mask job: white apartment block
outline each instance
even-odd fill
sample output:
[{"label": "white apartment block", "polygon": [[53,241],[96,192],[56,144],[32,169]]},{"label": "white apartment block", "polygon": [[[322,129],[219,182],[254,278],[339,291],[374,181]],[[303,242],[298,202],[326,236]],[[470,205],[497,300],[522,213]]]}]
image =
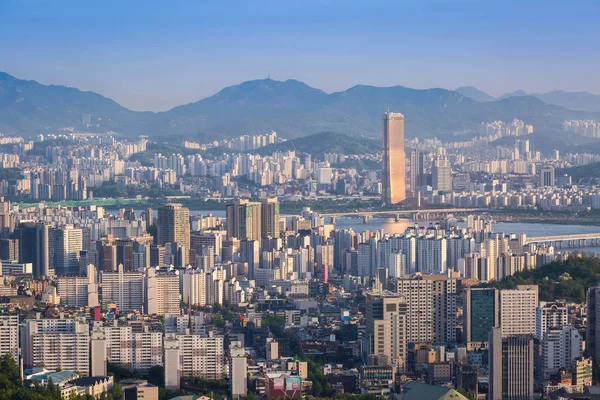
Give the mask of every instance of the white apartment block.
[{"label": "white apartment block", "polygon": [[92,264],[87,267],[87,277],[75,276],[59,276],[57,284],[58,294],[63,304],[68,307],[95,307],[99,305],[98,296],[98,288],[96,276],[96,268]]},{"label": "white apartment block", "polygon": [[0,316],[0,357],[1,357],[7,354],[11,354],[15,361],[19,360],[19,319],[17,315],[12,315],[8,316]]},{"label": "white apartment block", "polygon": [[206,289],[207,275],[204,270],[192,269],[184,270],[183,276],[182,293],[182,299],[185,304],[193,306],[205,306],[207,303]]},{"label": "white apartment block", "polygon": [[576,328],[569,326],[564,326],[557,329],[550,329],[546,331],[542,343],[542,368],[545,378],[556,372],[561,368],[570,368],[576,358],[581,357],[583,353],[583,339]]},{"label": "white apartment block", "polygon": [[49,370],[54,370],[58,369],[75,371],[82,376],[88,376],[90,364],[90,346],[89,325],[83,321],[69,319],[27,319],[21,329],[24,368],[43,367]]},{"label": "white apartment block", "polygon": [[406,302],[406,341],[410,343],[429,342],[433,342],[434,338],[434,282],[431,280],[427,280],[419,278],[415,279],[411,279],[406,276],[397,280],[397,293],[404,295]]},{"label": "white apartment block", "polygon": [[143,310],[144,302],[144,276],[143,272],[133,271],[124,271],[120,264],[117,272],[101,271],[102,295],[102,308],[107,309],[108,304],[116,304],[119,310],[124,311]]},{"label": "white apartment block", "polygon": [[537,286],[519,286],[514,290],[500,290],[500,326],[502,330],[502,337],[514,335],[535,335],[536,331],[536,311],[538,294],[537,290]]},{"label": "white apartment block", "polygon": [[199,335],[176,335],[179,344],[180,376],[190,376],[201,377],[210,380],[215,380],[222,379],[225,373],[225,363],[223,337],[203,337]]},{"label": "white apartment block", "polygon": [[159,365],[163,365],[163,332],[153,332],[146,329],[146,331],[133,333],[133,361],[132,368],[137,371],[147,372],[152,366]]},{"label": "white apartment block", "polygon": [[147,314],[152,315],[164,316],[166,314],[179,314],[180,308],[179,276],[178,271],[161,270],[153,267],[146,270],[146,294],[145,298],[146,306],[145,310]]}]

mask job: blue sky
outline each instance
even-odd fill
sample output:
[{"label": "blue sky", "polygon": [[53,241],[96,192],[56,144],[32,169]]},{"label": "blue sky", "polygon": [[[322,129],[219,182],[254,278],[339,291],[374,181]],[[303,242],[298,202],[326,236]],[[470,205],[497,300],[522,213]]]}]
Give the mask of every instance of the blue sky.
[{"label": "blue sky", "polygon": [[45,84],[61,84],[98,92],[136,110],[163,110],[209,96],[224,87],[270,75],[275,80],[296,79],[329,92],[343,90],[356,84],[368,84],[382,86],[403,85],[417,88],[475,86],[495,96],[520,88],[533,93],[559,89],[600,93],[600,1],[442,1],[423,0],[417,1],[314,1],[308,0],[248,1],[56,0],[0,0],[0,70],[25,79],[33,79]]}]

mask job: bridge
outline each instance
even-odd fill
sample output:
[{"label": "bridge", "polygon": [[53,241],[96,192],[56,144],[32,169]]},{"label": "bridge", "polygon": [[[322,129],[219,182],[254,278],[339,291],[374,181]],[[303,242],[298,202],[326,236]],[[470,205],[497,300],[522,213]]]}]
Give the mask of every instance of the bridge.
[{"label": "bridge", "polygon": [[600,233],[587,233],[585,234],[574,234],[560,235],[546,236],[530,237],[526,238],[525,244],[540,244],[551,245],[557,248],[561,248],[566,245],[566,247],[585,247],[589,245],[594,246],[598,246],[600,243]]},{"label": "bridge", "polygon": [[490,210],[486,208],[444,208],[442,209],[405,209],[397,210],[375,211],[359,211],[351,212],[329,213],[320,213],[321,216],[326,217],[330,217],[334,224],[337,217],[363,217],[363,222],[367,223],[371,217],[394,217],[397,221],[403,216],[408,216],[415,220],[427,220],[437,218],[444,215],[453,214],[458,214],[482,212],[489,212]]}]

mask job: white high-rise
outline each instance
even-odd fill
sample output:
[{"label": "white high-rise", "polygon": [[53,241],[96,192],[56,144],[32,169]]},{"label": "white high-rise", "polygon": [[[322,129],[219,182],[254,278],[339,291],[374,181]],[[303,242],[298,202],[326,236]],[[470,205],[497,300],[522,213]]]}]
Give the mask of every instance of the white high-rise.
[{"label": "white high-rise", "polygon": [[89,327],[86,322],[73,319],[32,319],[26,320],[21,329],[23,362],[25,368],[43,367],[49,370],[54,370],[58,369],[74,371],[83,376],[88,376],[90,367],[90,344]]},{"label": "white high-rise", "polygon": [[142,311],[144,304],[144,273],[139,271],[124,271],[123,265],[119,265],[117,272],[101,271],[102,295],[102,308],[106,309],[109,304],[116,304],[117,308],[122,311],[131,311],[135,310]]},{"label": "white high-rise", "polygon": [[166,314],[178,314],[180,310],[179,281],[179,275],[178,271],[163,270],[152,267],[146,271],[146,284],[145,309],[147,314],[152,315],[164,316]]},{"label": "white high-rise", "polygon": [[533,285],[522,285],[513,290],[500,290],[500,325],[503,337],[507,337],[513,335],[536,335],[536,311],[538,295],[538,287]]},{"label": "white high-rise", "polygon": [[542,369],[545,379],[562,368],[570,368],[574,360],[582,356],[583,350],[583,339],[576,328],[569,326],[565,326],[555,329],[549,329],[544,333],[544,337],[541,342],[542,344]]},{"label": "white high-rise", "polygon": [[58,294],[63,304],[69,307],[95,307],[99,305],[98,296],[98,289],[96,268],[90,264],[87,268],[87,276],[83,277],[79,276],[58,276],[57,286]]},{"label": "white high-rise", "polygon": [[568,325],[568,311],[565,303],[557,302],[540,302],[540,304],[536,309],[536,338],[541,340],[546,332],[549,328],[556,329]]},{"label": "white high-rise", "polygon": [[19,360],[19,317],[16,315],[10,315],[6,316],[0,316],[0,357],[1,357],[7,354],[11,354],[14,360]]}]

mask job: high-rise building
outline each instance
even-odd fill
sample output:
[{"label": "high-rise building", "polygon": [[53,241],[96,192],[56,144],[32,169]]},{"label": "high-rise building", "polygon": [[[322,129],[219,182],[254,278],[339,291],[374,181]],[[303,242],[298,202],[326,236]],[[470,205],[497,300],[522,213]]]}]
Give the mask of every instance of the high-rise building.
[{"label": "high-rise building", "polygon": [[186,269],[183,273],[182,296],[182,300],[186,305],[193,306],[198,306],[202,307],[207,305],[207,282],[212,284],[211,275],[200,269]]},{"label": "high-rise building", "polygon": [[417,150],[411,151],[410,166],[410,186],[412,193],[416,192],[416,188],[426,186],[427,182],[425,168],[425,163],[424,161],[425,157],[423,152]]},{"label": "high-rise building", "polygon": [[91,264],[87,266],[87,271],[86,276],[62,276],[58,277],[57,288],[61,301],[65,306],[72,307],[95,307],[99,305],[98,298],[98,289],[96,268]]},{"label": "high-rise building", "polygon": [[279,208],[280,208],[277,198],[270,198],[261,201],[261,230],[262,238],[272,237],[276,238],[280,236],[279,227],[280,212]]},{"label": "high-rise building", "polygon": [[152,267],[146,271],[145,290],[146,288],[145,301],[145,312],[150,315],[164,316],[166,314],[178,314],[180,310],[179,285],[179,276],[178,271],[163,270]]},{"label": "high-rise building", "polygon": [[167,243],[176,243],[188,250],[190,249],[190,231],[189,210],[180,204],[170,203],[160,207],[158,211],[157,232],[157,240],[159,245],[164,245]]},{"label": "high-rise building", "polygon": [[123,267],[119,266],[117,272],[111,272],[101,271],[100,276],[100,281],[102,285],[102,308],[107,309],[110,304],[115,304],[119,310],[124,311],[143,310],[144,302],[144,273],[140,271],[124,271]]},{"label": "high-rise building", "polygon": [[78,275],[80,271],[79,262],[79,255],[81,250],[83,250],[83,239],[82,230],[79,228],[75,228],[71,225],[66,225],[61,228],[54,229],[55,237],[54,249],[55,251],[55,269],[57,275]]},{"label": "high-rise building", "polygon": [[545,166],[541,168],[540,169],[539,182],[539,186],[542,187],[551,187],[555,186],[555,172],[554,167],[550,166]]},{"label": "high-rise building", "polygon": [[90,347],[89,326],[84,320],[62,319],[28,319],[21,327],[23,363],[25,368],[43,367],[49,370],[63,369],[76,372],[82,376],[88,376],[90,364]]},{"label": "high-rise building", "polygon": [[11,354],[14,360],[19,360],[19,319],[18,315],[0,316],[0,358],[7,354]]},{"label": "high-rise building", "polygon": [[18,239],[0,239],[0,260],[7,260],[13,262],[19,262],[19,243]]},{"label": "high-rise building", "polygon": [[464,291],[464,309],[463,340],[469,348],[475,348],[484,347],[488,340],[489,335],[493,327],[499,325],[499,312],[500,308],[499,295],[499,290],[492,288],[466,288]]},{"label": "high-rise building", "polygon": [[383,173],[382,177],[383,199],[384,203],[389,204],[396,204],[401,202],[406,199],[405,170],[404,126],[404,115],[400,113],[391,113],[389,111],[383,114],[382,126],[383,148]]},{"label": "high-rise building", "polygon": [[599,286],[590,288],[587,291],[586,297],[587,309],[586,348],[587,354],[593,359],[595,364],[600,363],[600,284]]},{"label": "high-rise building", "polygon": [[386,365],[392,365],[399,368],[400,370],[404,370],[406,363],[407,347],[406,324],[406,303],[405,299],[401,294],[378,290],[367,293],[366,308],[366,322],[370,348],[369,354],[380,360],[379,364]]},{"label": "high-rise building", "polygon": [[534,344],[532,335],[519,335],[503,337],[501,327],[494,327],[489,337],[489,372],[488,399],[493,400],[517,399],[522,400],[533,400],[534,392]]},{"label": "high-rise building", "polygon": [[557,301],[555,302],[540,302],[540,305],[536,309],[536,338],[540,340],[543,338],[545,332],[549,329],[557,329],[569,324],[568,323],[568,311],[565,303]]},{"label": "high-rise building", "polygon": [[[227,239],[236,238],[240,240],[259,240],[263,237],[262,232],[262,222],[261,213],[262,207],[261,203],[253,202],[241,199],[235,199],[232,203],[227,205],[226,211],[227,221]],[[276,213],[273,207],[271,216]]]},{"label": "high-rise building", "polygon": [[432,185],[434,190],[445,192],[452,192],[452,171],[450,163],[446,157],[438,157],[434,162],[432,166]]},{"label": "high-rise building", "polygon": [[19,243],[19,263],[33,263],[33,274],[35,278],[54,275],[55,271],[50,267],[49,238],[49,226],[45,224],[31,223],[20,223],[15,230],[14,234]]},{"label": "high-rise building", "polygon": [[551,374],[557,372],[562,368],[570,368],[575,360],[582,356],[583,346],[584,341],[577,329],[571,326],[564,326],[560,328],[550,328],[544,333],[542,341],[542,372],[545,379],[549,378]]},{"label": "high-rise building", "polygon": [[396,283],[397,293],[403,297],[406,310],[406,341],[409,343],[434,342],[434,284],[433,280],[425,279],[421,276],[413,278],[408,277],[397,279]]},{"label": "high-rise building", "polygon": [[230,392],[232,399],[236,400],[243,397],[246,397],[247,391],[247,380],[248,370],[246,354],[244,349],[239,342],[234,342],[230,348],[230,363],[229,367],[230,373],[229,381],[230,385]]},{"label": "high-rise building", "polygon": [[500,290],[500,325],[503,336],[518,335],[535,335],[536,331],[536,309],[538,302],[538,287],[535,285],[519,285],[515,290]]},{"label": "high-rise building", "polygon": [[199,335],[187,334],[183,335],[175,335],[179,345],[179,370],[181,376],[191,376],[203,378],[209,380],[218,380],[223,378],[225,373],[224,338],[220,336],[208,337],[203,337]]}]

